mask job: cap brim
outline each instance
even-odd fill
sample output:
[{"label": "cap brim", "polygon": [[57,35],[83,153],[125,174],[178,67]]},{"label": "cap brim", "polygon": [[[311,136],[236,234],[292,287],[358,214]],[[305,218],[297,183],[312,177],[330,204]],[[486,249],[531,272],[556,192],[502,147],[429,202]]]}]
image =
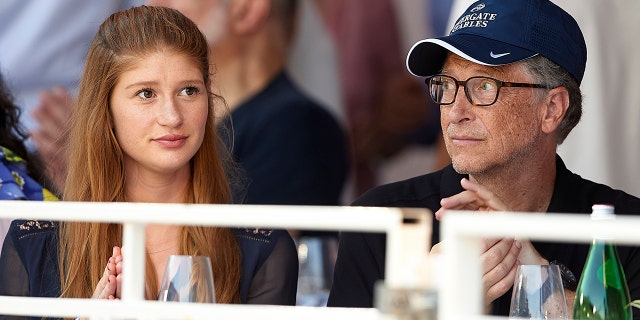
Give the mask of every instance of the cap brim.
[{"label": "cap brim", "polygon": [[538,53],[509,44],[480,36],[469,34],[455,34],[457,35],[422,40],[418,42],[410,49],[406,62],[408,71],[416,76],[429,76],[440,72],[449,51],[468,60],[482,65],[493,66],[497,66],[515,62],[535,56]]}]

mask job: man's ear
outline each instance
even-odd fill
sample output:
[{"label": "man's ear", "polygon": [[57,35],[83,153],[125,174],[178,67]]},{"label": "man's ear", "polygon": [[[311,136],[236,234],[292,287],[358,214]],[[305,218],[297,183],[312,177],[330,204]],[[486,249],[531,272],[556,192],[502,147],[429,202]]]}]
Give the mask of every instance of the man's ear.
[{"label": "man's ear", "polygon": [[543,132],[550,133],[556,130],[562,121],[568,109],[570,103],[568,90],[564,87],[558,87],[550,90],[547,95],[544,101],[541,128]]},{"label": "man's ear", "polygon": [[271,0],[236,0],[231,2],[230,15],[230,24],[235,33],[240,34],[249,34],[261,29],[269,16],[271,8]]}]

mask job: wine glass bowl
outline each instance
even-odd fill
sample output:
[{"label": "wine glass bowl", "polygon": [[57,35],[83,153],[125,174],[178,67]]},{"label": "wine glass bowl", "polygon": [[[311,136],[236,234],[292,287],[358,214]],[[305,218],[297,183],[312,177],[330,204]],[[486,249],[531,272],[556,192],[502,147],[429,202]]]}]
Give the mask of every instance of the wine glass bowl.
[{"label": "wine glass bowl", "polygon": [[513,288],[509,317],[511,319],[568,319],[568,311],[560,271],[558,265],[520,265],[517,270]]},{"label": "wine glass bowl", "polygon": [[163,301],[183,302],[206,303],[215,303],[215,294],[212,271],[211,262],[209,257],[205,256],[172,255],[168,258],[161,284],[158,300]]}]

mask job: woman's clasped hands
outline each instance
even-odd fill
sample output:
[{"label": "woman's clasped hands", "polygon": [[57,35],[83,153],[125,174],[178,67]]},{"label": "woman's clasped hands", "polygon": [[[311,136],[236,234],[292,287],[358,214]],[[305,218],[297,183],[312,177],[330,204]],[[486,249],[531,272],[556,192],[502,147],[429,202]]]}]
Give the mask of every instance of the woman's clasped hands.
[{"label": "woman's clasped hands", "polygon": [[123,260],[121,248],[114,245],[112,255],[108,260],[103,274],[91,298],[115,300],[120,299],[121,295],[122,271],[123,266],[122,262]]}]

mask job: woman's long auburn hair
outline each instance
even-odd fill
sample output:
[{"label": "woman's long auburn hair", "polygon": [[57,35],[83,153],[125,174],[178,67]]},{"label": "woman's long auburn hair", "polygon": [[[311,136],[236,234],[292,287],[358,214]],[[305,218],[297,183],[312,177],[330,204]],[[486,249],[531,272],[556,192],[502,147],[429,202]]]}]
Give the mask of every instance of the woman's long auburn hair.
[{"label": "woman's long auburn hair", "polygon": [[[123,152],[114,134],[109,101],[113,89],[123,71],[135,60],[160,51],[171,51],[191,57],[201,68],[207,88],[210,82],[207,40],[193,22],[176,10],[162,7],[141,6],[115,13],[104,21],[91,44],[80,84],[77,103],[69,126],[69,164],[64,193],[64,201],[124,202],[125,173],[123,163]],[[122,245],[122,226],[118,224],[63,222],[60,226],[59,250],[61,290],[61,297],[90,298],[103,272],[114,245]],[[210,256],[212,262],[217,303],[238,303],[241,268],[241,253],[231,229],[199,226],[183,226],[180,232],[179,254]],[[224,100],[208,90],[210,107],[202,145],[191,161],[191,184],[185,203],[231,203],[231,192],[223,164],[231,158],[216,134],[214,120],[214,106],[216,102],[224,106]],[[147,255],[146,282],[146,299],[156,299],[159,290],[155,272]]]}]

